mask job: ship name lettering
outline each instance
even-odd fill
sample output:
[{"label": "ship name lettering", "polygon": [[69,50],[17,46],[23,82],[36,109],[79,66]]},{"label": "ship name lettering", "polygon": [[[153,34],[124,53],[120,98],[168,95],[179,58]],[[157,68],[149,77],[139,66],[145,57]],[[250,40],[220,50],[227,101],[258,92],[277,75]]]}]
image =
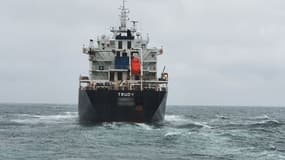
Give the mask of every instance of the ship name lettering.
[{"label": "ship name lettering", "polygon": [[134,93],[128,93],[118,92],[118,96],[123,97],[133,97],[134,95]]}]

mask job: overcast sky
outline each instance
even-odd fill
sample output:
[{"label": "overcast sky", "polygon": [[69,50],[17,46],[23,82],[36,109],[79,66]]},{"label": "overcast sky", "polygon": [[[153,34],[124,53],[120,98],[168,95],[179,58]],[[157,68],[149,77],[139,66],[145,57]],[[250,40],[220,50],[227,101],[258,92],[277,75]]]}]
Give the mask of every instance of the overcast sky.
[{"label": "overcast sky", "polygon": [[[285,0],[128,0],[127,5],[131,12],[130,19],[140,21],[139,29],[144,33],[149,33],[151,42],[149,46],[164,47],[165,54],[160,57],[159,66],[160,71],[165,64],[170,75],[168,104],[187,105],[238,105],[285,106]],[[88,73],[88,59],[86,55],[81,54],[81,48],[84,43],[88,45],[88,40],[102,34],[109,34],[109,28],[119,23],[119,12],[120,0],[6,0],[0,0],[0,102],[68,103],[77,103],[78,97],[78,75]]]}]

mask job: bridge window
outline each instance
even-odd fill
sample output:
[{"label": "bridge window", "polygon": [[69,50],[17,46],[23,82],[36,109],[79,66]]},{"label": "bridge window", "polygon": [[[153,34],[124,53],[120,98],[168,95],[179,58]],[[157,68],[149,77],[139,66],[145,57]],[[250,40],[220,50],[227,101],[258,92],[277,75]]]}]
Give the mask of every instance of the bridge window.
[{"label": "bridge window", "polygon": [[118,48],[121,49],[122,49],[122,45],[123,47],[122,42],[123,41],[118,41]]},{"label": "bridge window", "polygon": [[119,57],[120,57],[120,51],[117,51],[116,56]]},{"label": "bridge window", "polygon": [[131,41],[128,41],[127,46],[128,49],[131,49],[132,48],[132,44]]}]

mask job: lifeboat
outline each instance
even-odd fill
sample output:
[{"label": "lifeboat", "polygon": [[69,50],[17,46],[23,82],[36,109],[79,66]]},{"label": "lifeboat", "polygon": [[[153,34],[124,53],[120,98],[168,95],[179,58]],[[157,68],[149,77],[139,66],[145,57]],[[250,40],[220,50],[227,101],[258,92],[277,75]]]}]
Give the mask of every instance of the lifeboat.
[{"label": "lifeboat", "polygon": [[140,59],[136,57],[133,57],[131,63],[131,71],[133,75],[139,75],[141,71],[141,66]]}]

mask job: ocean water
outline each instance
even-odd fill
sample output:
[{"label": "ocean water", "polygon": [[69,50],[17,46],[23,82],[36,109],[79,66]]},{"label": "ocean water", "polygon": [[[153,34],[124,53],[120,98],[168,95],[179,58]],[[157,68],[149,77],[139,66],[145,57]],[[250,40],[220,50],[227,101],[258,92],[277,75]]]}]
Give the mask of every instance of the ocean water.
[{"label": "ocean water", "polygon": [[98,125],[83,125],[78,123],[77,110],[76,105],[29,104],[0,104],[0,160],[26,159],[33,160],[77,160],[98,159],[107,160],[118,159],[127,160],[142,159],[151,160],[156,159],[171,160],[169,159],[187,160],[191,159],[196,160],[285,160],[285,108],[257,107],[229,107],[225,106],[221,107],[207,106],[168,106],[165,121],[159,124],[119,123],[105,123]]}]

